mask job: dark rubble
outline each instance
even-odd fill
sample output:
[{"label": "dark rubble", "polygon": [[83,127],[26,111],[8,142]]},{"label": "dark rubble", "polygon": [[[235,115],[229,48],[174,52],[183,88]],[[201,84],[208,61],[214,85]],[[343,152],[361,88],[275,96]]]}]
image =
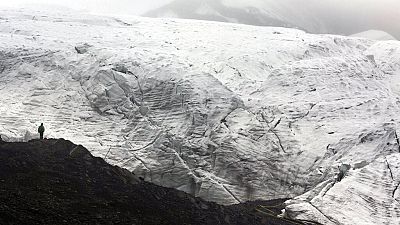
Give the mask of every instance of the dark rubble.
[{"label": "dark rubble", "polygon": [[176,190],[157,186],[138,179],[135,175],[124,169],[107,164],[103,159],[94,157],[84,147],[62,139],[50,139],[46,140],[36,140],[25,143],[12,143],[0,142],[0,224],[30,225],[43,224],[92,224],[175,225],[187,224],[212,225],[224,224],[231,225],[248,225],[257,224],[278,225],[306,224],[302,222],[279,218],[276,216],[283,207],[284,200],[278,200],[266,202],[257,202],[231,206],[221,206],[214,203],[210,203]]}]

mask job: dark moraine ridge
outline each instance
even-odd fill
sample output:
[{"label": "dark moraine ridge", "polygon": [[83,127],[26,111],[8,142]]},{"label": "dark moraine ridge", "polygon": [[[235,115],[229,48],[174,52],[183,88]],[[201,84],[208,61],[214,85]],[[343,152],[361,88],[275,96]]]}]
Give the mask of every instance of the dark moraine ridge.
[{"label": "dark moraine ridge", "polygon": [[62,139],[50,139],[46,140],[36,140],[25,143],[14,143],[0,142],[0,225],[13,224],[17,225],[32,224],[66,224],[70,225],[89,224],[170,225],[192,224],[196,225],[241,224],[245,225],[260,224],[278,225],[307,224],[302,222],[279,218],[276,216],[283,207],[283,200],[249,203],[227,207],[207,202],[176,190],[157,186],[140,180],[135,175],[124,169],[107,164],[103,159],[94,157],[84,147]]}]

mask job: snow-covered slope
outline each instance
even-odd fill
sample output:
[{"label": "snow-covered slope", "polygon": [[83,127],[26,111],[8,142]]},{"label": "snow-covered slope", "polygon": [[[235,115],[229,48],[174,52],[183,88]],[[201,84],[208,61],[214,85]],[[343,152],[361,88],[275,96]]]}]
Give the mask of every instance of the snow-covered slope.
[{"label": "snow-covered slope", "polygon": [[[113,18],[67,13],[59,14],[40,12],[2,10],[0,14],[0,133],[5,140],[36,138],[35,130],[41,121],[45,124],[47,137],[64,137],[86,146],[96,155],[105,158],[109,162],[131,170],[151,182],[185,191],[208,200],[229,204],[251,200],[296,197],[288,203],[286,214],[291,217],[323,221],[339,224],[397,224],[400,210],[398,185],[400,181],[398,136],[400,83],[400,42],[394,41],[383,42],[338,36],[313,35],[292,29],[250,26],[185,20],[133,18]],[[340,183],[334,183],[339,167],[342,163],[349,164],[352,168]]]},{"label": "snow-covered slope", "polygon": [[391,35],[386,32],[378,30],[369,30],[364,32],[358,33],[351,35],[353,37],[368,38],[366,39],[379,40],[383,41],[386,40],[396,40],[396,38],[395,38]]}]

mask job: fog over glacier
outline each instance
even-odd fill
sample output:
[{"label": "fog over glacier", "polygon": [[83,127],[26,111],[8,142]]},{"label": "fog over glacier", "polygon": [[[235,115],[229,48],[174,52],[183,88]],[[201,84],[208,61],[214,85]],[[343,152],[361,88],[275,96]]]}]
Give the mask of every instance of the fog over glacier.
[{"label": "fog over glacier", "polygon": [[[317,0],[211,0],[154,0],[150,1],[130,0],[67,0],[0,0],[0,7],[9,6],[20,6],[38,4],[46,4],[59,5],[75,9],[88,11],[93,13],[124,14],[142,15],[148,12],[169,4],[174,4],[184,10],[182,4],[189,4],[194,5],[195,2],[211,2],[211,4],[218,3],[231,7],[244,8],[248,7],[260,9],[272,12],[274,14],[282,14],[279,10],[283,10],[283,17],[289,17],[296,16],[291,19],[296,21],[301,20],[298,24],[294,24],[295,27],[305,27],[305,30],[314,33],[328,33],[348,35],[361,32],[368,30],[383,30],[400,40],[400,24],[394,21],[400,21],[400,1],[396,0],[327,0],[323,1]],[[252,24],[252,18],[247,18],[243,23]],[[314,24],[310,25],[310,20],[315,20]],[[171,10],[169,7],[165,10]],[[194,16],[185,16],[190,18]],[[213,17],[208,20],[213,20]],[[246,15],[249,17],[253,15]]]}]

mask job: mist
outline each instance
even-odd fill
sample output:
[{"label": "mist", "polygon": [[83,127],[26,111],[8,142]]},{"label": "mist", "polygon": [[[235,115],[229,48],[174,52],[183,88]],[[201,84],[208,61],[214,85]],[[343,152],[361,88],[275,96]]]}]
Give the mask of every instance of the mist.
[{"label": "mist", "polygon": [[[213,1],[230,7],[243,8],[247,7],[258,8],[264,10],[278,10],[280,16],[289,18],[295,16],[296,27],[306,27],[308,31],[316,33],[333,33],[346,35],[371,29],[382,30],[394,35],[398,39],[400,39],[400,11],[400,1],[395,0],[311,0],[213,0]],[[123,14],[142,15],[149,11],[154,10],[167,5],[172,2],[177,2],[180,0],[153,0],[149,1],[135,0],[12,0],[0,0],[0,7],[20,7],[31,6],[37,4],[45,4],[58,5],[77,10],[82,10],[90,13],[113,14]],[[310,27],[309,22],[311,19],[320,21],[318,28]],[[199,2],[211,2],[208,0],[198,0]],[[252,18],[247,18],[248,21],[252,21]],[[182,14],[187,15],[192,12]]]},{"label": "mist", "polygon": [[154,9],[168,3],[173,0],[153,0],[149,1],[133,0],[11,0],[0,0],[0,7],[31,7],[35,5],[54,5],[66,7],[77,10],[81,10],[93,13],[121,14],[128,14],[139,15],[144,13],[149,10]]}]

